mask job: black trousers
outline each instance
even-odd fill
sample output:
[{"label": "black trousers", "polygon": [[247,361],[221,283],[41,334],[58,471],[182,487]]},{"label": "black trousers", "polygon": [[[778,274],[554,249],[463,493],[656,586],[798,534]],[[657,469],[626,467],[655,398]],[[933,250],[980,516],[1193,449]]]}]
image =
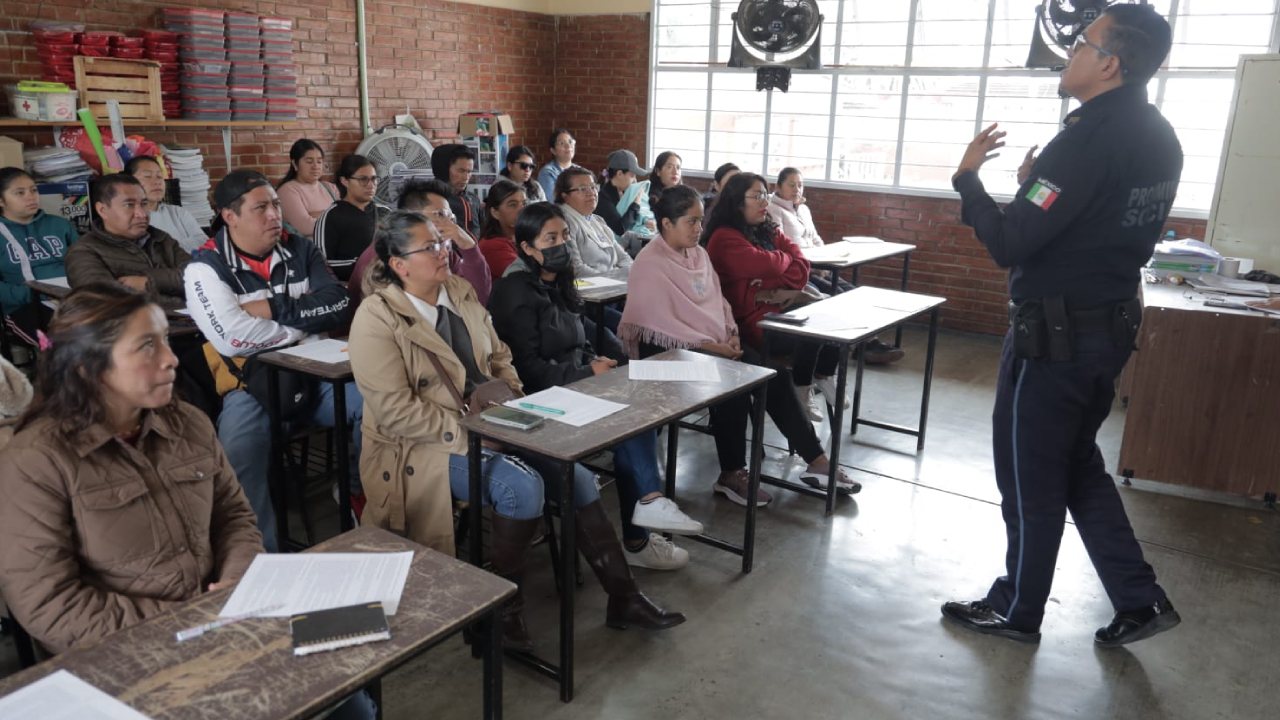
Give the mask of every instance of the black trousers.
[{"label": "black trousers", "polygon": [[[794,386],[802,387],[812,385],[815,376],[832,377],[837,373],[839,361],[839,350],[834,346],[788,334],[774,333],[769,339],[769,347],[771,355],[791,356],[790,374],[794,381]],[[763,361],[752,364],[764,365]],[[759,351],[750,350],[758,355]]]},{"label": "black trousers", "polygon": [[996,479],[1002,495],[1002,512],[1007,534],[1006,574],[994,581],[986,601],[1015,627],[1038,631],[1050,591],[1067,511],[1071,513],[1093,565],[1116,611],[1127,611],[1149,606],[1165,596],[1135,537],[1112,477],[1107,472],[1095,436],[1109,413],[1115,396],[1114,383],[1131,354],[1131,347],[1116,347],[1110,333],[1077,333],[1075,358],[1062,363],[1043,359],[1016,359],[1012,351],[1012,334],[1006,335],[993,414],[993,444]]}]

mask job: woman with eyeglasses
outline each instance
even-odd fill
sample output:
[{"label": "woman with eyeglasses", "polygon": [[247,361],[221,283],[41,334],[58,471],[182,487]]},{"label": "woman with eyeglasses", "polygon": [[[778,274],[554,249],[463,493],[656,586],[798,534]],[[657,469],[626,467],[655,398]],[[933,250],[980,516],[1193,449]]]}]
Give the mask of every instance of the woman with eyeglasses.
[{"label": "woman with eyeglasses", "polygon": [[511,148],[507,153],[505,166],[499,173],[525,190],[526,199],[529,203],[546,201],[546,196],[541,185],[534,177],[534,172],[536,168],[534,152],[527,146],[523,145],[518,145]]},{"label": "woman with eyeglasses", "polygon": [[562,172],[572,167],[578,167],[573,162],[576,149],[576,140],[568,129],[561,128],[552,131],[549,140],[549,146],[552,153],[552,159],[539,171],[538,182],[541,186],[545,197],[549,199],[555,196],[556,183]]},{"label": "woman with eyeglasses", "polygon": [[[654,210],[660,224],[660,236],[639,253],[629,276],[629,290],[648,301],[627,304],[618,333],[631,358],[643,358],[674,348],[690,349],[762,366],[767,365],[758,350],[742,343],[732,309],[722,293],[720,281],[707,252],[698,243],[704,220],[703,206],[695,190],[684,185],[665,190]],[[740,395],[711,408],[711,424],[721,471],[712,488],[738,505],[747,505],[748,489],[746,429],[751,413],[751,395]],[[794,391],[791,375],[785,367],[767,384],[767,412],[807,465],[800,478],[810,484],[825,482],[830,462]],[[773,498],[761,488],[756,496],[756,506],[767,506]],[[841,472],[841,483],[856,486]]]},{"label": "woman with eyeglasses", "polygon": [[679,155],[671,151],[666,151],[659,154],[650,175],[649,198],[651,207],[657,203],[664,189],[680,185],[681,181],[682,159]]},{"label": "woman with eyeglasses", "polygon": [[[769,312],[785,312],[786,297],[804,289],[809,282],[810,264],[801,251],[770,219],[768,214],[769,198],[767,182],[758,174],[742,172],[735,175],[726,182],[711,212],[700,238],[719,276],[724,295],[732,308],[745,345],[760,350],[764,336],[757,323]],[[791,356],[791,370],[800,400],[807,406],[811,387],[815,386],[829,404],[839,410],[847,405],[847,399],[837,398],[834,379],[840,356],[834,347],[788,334],[777,334],[771,344],[772,353]],[[816,476],[802,476],[802,480],[816,487],[820,484]],[[838,490],[857,492],[852,484],[838,483]]]},{"label": "woman with eyeglasses", "polygon": [[324,151],[319,144],[312,140],[303,138],[295,142],[290,149],[290,168],[277,187],[284,223],[289,232],[313,239],[316,220],[329,206],[338,201],[337,187],[322,179],[326,167]]},{"label": "woman with eyeglasses", "polygon": [[[576,276],[569,257],[570,227],[560,207],[540,202],[522,210],[516,225],[516,245],[519,258],[495,285],[489,305],[499,337],[511,348],[513,362],[528,392],[536,392],[608,372],[624,359],[620,345],[602,357],[590,343],[582,322],[582,302],[575,285]],[[656,430],[642,434],[613,447],[628,564],[655,569],[677,569],[687,564],[689,554],[657,533],[666,532],[684,535],[700,535],[703,526],[680,511],[677,505],[663,496],[657,461]]]},{"label": "woman with eyeglasses", "polygon": [[165,203],[166,183],[164,172],[158,159],[152,156],[140,155],[132,158],[125,164],[124,173],[134,177],[143,185],[150,214],[150,225],[163,231],[175,239],[183,249],[190,253],[196,252],[207,242],[209,235],[200,226],[190,212],[181,206]]},{"label": "woman with eyeglasses", "polygon": [[485,221],[479,243],[479,248],[485,259],[495,282],[518,257],[515,247],[515,225],[520,212],[527,205],[525,188],[509,180],[499,180],[490,187],[485,202]]},{"label": "woman with eyeglasses", "polygon": [[361,155],[353,154],[345,157],[335,174],[339,187],[340,200],[322,213],[315,226],[315,243],[324,256],[329,267],[340,280],[349,281],[357,260],[372,242],[380,214],[387,211],[374,200],[379,180],[376,169],[368,158]]},{"label": "woman with eyeglasses", "polygon": [[[369,479],[369,502],[361,523],[405,533],[409,538],[447,554],[453,555],[452,498],[469,498],[468,432],[459,425],[463,414],[448,385],[466,400],[477,386],[492,379],[503,381],[518,393],[522,387],[507,346],[503,344],[471,285],[449,272],[449,244],[420,213],[398,211],[388,217],[374,244],[378,257],[365,276],[371,293],[355,314],[349,346],[352,372],[365,400],[365,443],[361,458],[361,476]],[[486,446],[481,463],[483,503],[492,507],[492,571],[522,587],[530,547],[541,526],[544,492],[558,493],[558,484],[543,479],[559,477],[555,464],[533,457],[521,459]],[[622,557],[620,546],[602,510],[591,471],[576,466],[573,489],[580,548],[609,594],[607,622],[612,627],[666,628],[683,622],[684,616],[659,609],[638,590]],[[523,618],[523,596],[520,592],[504,609],[503,634],[508,649],[530,652],[534,647]]]},{"label": "woman with eyeglasses", "polygon": [[633,259],[618,242],[616,236],[604,218],[596,214],[599,195],[599,188],[592,173],[584,168],[575,167],[563,172],[558,178],[554,195],[568,225],[569,239],[568,248],[574,273],[579,277],[598,275],[620,268],[630,268]]}]

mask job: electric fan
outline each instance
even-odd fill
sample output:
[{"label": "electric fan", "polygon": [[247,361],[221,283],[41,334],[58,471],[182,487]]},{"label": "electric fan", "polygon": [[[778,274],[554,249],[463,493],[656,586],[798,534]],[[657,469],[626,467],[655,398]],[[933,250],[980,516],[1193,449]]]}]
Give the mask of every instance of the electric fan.
[{"label": "electric fan", "polygon": [[[1062,70],[1066,65],[1067,51],[1081,33],[1111,5],[1117,4],[1117,0],[1043,0],[1037,8],[1032,40],[1026,67]],[[1146,4],[1145,0],[1136,0],[1141,4]]]},{"label": "electric fan", "polygon": [[381,181],[378,186],[375,198],[378,203],[393,207],[398,197],[399,188],[407,177],[432,177],[430,163],[433,146],[418,132],[408,126],[392,124],[383,127],[366,137],[357,148],[356,153],[367,157],[373,164]]},{"label": "electric fan", "polygon": [[823,19],[815,0],[742,0],[731,18],[735,21],[728,67],[757,67],[757,90],[774,89],[788,91],[792,69],[821,69],[821,26]]}]

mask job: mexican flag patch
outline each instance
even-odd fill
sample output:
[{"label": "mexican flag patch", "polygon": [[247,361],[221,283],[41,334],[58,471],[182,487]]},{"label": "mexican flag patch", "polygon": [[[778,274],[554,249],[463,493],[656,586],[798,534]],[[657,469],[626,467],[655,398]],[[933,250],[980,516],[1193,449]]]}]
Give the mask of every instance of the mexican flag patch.
[{"label": "mexican flag patch", "polygon": [[1059,196],[1059,189],[1044,179],[1039,179],[1036,183],[1025,196],[1031,203],[1047,211]]}]

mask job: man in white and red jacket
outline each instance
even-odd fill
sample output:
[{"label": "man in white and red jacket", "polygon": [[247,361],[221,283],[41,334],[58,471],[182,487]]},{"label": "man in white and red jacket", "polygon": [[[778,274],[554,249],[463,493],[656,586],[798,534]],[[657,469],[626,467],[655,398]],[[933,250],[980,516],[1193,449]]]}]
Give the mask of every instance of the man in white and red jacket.
[{"label": "man in white and red jacket", "polygon": [[[245,365],[246,358],[306,341],[347,324],[353,311],[346,291],[331,274],[321,253],[308,239],[284,233],[279,200],[269,180],[258,171],[240,169],[228,174],[213,191],[218,214],[214,221],[215,236],[196,254],[184,273],[185,294],[191,315],[209,342],[205,352],[224,402],[218,422],[219,439],[254,510],[268,551],[277,551],[275,518],[269,491],[270,424],[267,410],[246,388],[242,380],[257,370]],[[350,483],[353,507],[359,512],[364,503],[357,469],[361,440],[362,401],[354,382],[344,386],[348,426],[352,428],[354,453]],[[319,383],[313,408],[305,409],[313,423],[326,426],[334,425],[333,385]]]}]

